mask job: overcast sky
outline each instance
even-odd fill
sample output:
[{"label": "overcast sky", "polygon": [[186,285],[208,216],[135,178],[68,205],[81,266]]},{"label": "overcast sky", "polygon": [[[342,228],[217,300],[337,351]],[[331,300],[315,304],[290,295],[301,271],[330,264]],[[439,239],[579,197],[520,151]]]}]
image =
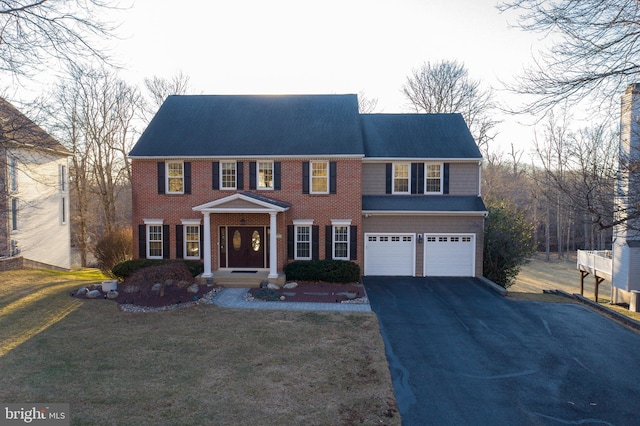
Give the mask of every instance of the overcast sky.
[{"label": "overcast sky", "polygon": [[[189,76],[192,92],[207,94],[266,94],[363,93],[378,100],[377,112],[411,112],[401,92],[401,87],[412,70],[427,61],[456,60],[464,64],[472,77],[496,89],[498,101],[510,104],[517,100],[502,90],[501,81],[508,82],[528,64],[539,47],[536,36],[508,26],[515,23],[514,15],[503,15],[495,8],[496,0],[256,0],[136,0],[132,8],[119,12],[116,18],[122,22],[118,31],[121,37],[112,53],[123,68],[121,76],[131,83],[142,85],[143,78],[154,76],[168,77],[180,71]],[[514,124],[522,118],[501,116],[499,144],[507,149],[511,142],[526,149],[532,138],[531,129]]]}]

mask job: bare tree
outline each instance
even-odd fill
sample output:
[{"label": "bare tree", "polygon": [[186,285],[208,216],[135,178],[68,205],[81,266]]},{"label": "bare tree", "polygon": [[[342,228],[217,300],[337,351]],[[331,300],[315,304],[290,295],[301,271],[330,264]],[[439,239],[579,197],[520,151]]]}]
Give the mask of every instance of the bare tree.
[{"label": "bare tree", "polygon": [[526,105],[524,112],[537,113],[548,110],[561,101],[577,102],[590,95],[603,100],[610,100],[610,93],[620,93],[628,83],[640,78],[640,3],[636,0],[565,0],[551,1],[529,0],[507,0],[497,7],[503,11],[515,11],[519,13],[518,26],[524,30],[538,32],[549,37],[554,42],[548,51],[544,51],[532,67],[526,69],[512,89],[521,94],[534,95],[534,100]]},{"label": "bare tree", "polygon": [[145,121],[149,122],[151,118],[157,111],[165,100],[168,95],[180,95],[188,93],[190,77],[179,70],[179,72],[168,78],[156,76],[144,79],[144,84],[150,99],[146,104],[144,109]]},{"label": "bare tree", "polygon": [[378,102],[378,98],[372,98],[366,95],[367,94],[363,91],[358,92],[358,105],[359,113],[363,114],[367,114],[374,113],[377,108]]},{"label": "bare tree", "polygon": [[72,64],[80,58],[94,57],[103,61],[107,59],[106,53],[97,46],[97,40],[111,37],[114,26],[97,18],[104,15],[107,9],[111,10],[116,8],[109,5],[110,0],[0,0],[0,71],[6,71],[15,76],[29,75],[42,68],[48,60],[53,59]]},{"label": "bare tree", "polygon": [[437,113],[461,113],[483,154],[487,155],[489,142],[496,137],[495,128],[498,122],[489,115],[494,107],[493,92],[482,88],[480,81],[471,79],[465,66],[455,61],[444,61],[434,64],[427,62],[418,69],[414,69],[401,89],[416,112]]}]

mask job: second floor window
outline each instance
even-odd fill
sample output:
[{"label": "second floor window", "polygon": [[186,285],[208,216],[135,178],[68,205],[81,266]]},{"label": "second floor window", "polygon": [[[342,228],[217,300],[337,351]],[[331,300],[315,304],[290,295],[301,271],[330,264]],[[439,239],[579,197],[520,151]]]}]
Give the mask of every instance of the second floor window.
[{"label": "second floor window", "polygon": [[393,171],[393,193],[397,193],[408,194],[410,191],[410,173],[409,164],[401,163],[403,164],[394,164]]},{"label": "second floor window", "polygon": [[425,176],[426,180],[425,185],[425,193],[442,193],[442,165],[438,163],[435,164],[431,163],[427,163],[425,166]]},{"label": "second floor window", "polygon": [[311,193],[320,193],[324,194],[329,192],[329,171],[328,162],[311,162],[311,171],[310,175],[311,183]]},{"label": "second floor window", "polygon": [[66,192],[66,179],[67,181],[66,172],[66,166],[64,165],[60,165],[59,170],[59,187],[61,192]]},{"label": "second floor window", "polygon": [[233,190],[237,188],[237,166],[236,162],[220,162],[220,179],[221,185],[220,189],[226,189]]},{"label": "second floor window", "polygon": [[167,189],[167,193],[184,193],[184,171],[182,162],[166,162],[167,171],[166,175],[167,177],[167,181],[166,185]]},{"label": "second floor window", "polygon": [[258,189],[274,189],[274,162],[257,162],[258,172]]},{"label": "second floor window", "polygon": [[18,189],[18,163],[16,158],[11,156],[10,161],[9,170],[10,176],[10,190],[15,193]]}]

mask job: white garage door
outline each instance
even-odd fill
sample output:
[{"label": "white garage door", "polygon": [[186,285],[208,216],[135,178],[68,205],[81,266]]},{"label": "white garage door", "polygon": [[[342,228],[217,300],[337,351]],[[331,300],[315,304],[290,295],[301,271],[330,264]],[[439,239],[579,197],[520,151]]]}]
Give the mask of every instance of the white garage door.
[{"label": "white garage door", "polygon": [[404,276],[415,276],[415,234],[365,234],[365,275]]},{"label": "white garage door", "polygon": [[425,276],[475,276],[475,236],[472,234],[425,234],[424,238],[425,250]]}]

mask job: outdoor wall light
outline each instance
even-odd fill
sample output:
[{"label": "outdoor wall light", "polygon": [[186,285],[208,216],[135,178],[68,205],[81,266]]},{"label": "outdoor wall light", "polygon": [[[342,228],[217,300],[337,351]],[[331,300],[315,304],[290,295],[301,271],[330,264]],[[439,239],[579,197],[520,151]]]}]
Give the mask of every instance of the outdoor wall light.
[{"label": "outdoor wall light", "polygon": [[423,237],[420,233],[418,236],[418,244],[422,244],[423,242]]},{"label": "outdoor wall light", "polygon": [[240,223],[243,227],[246,223],[246,222],[245,218],[242,218],[240,221]]}]

